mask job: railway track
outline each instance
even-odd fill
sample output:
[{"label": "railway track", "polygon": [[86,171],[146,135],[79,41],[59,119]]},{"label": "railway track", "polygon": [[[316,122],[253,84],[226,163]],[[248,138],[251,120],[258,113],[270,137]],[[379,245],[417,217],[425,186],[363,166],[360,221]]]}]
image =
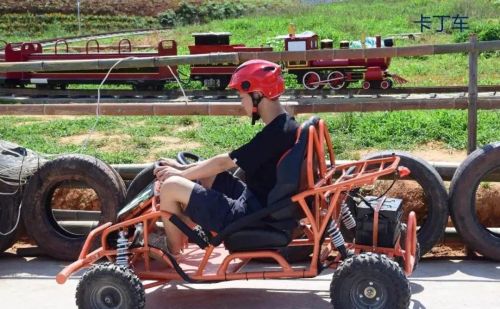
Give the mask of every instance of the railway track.
[{"label": "railway track", "polygon": [[[318,100],[337,97],[342,99],[369,97],[367,98],[376,99],[389,97],[400,98],[409,98],[416,95],[420,97],[436,98],[440,97],[444,94],[453,95],[458,98],[467,96],[467,87],[463,86],[449,86],[445,87],[420,87],[396,88],[385,90],[365,89],[319,90],[290,89],[285,92],[284,97],[289,100],[302,99]],[[8,101],[24,103],[58,103],[73,102],[90,103],[94,102],[97,97],[97,89],[50,89],[28,88],[0,88],[0,100],[4,102]],[[100,91],[102,102],[148,102],[162,100],[168,100],[183,99],[183,93],[179,90],[147,91],[125,90],[113,90],[105,89]],[[220,91],[196,90],[187,90],[186,95],[190,100],[203,101],[207,99],[211,100],[216,99],[221,100],[237,98],[237,92],[228,90]],[[478,92],[494,97],[500,92],[500,85],[495,86],[482,86],[478,87]]]}]

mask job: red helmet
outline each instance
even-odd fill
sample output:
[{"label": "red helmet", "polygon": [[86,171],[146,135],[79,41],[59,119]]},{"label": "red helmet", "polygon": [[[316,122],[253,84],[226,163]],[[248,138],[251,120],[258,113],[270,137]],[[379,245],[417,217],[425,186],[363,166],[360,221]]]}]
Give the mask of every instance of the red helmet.
[{"label": "red helmet", "polygon": [[272,62],[256,59],[258,60],[252,60],[245,62],[238,67],[232,76],[229,86],[231,88],[239,91],[248,93],[257,92],[261,92],[266,97],[272,100],[276,99],[285,91],[284,80],[281,74],[282,71],[280,66]]}]

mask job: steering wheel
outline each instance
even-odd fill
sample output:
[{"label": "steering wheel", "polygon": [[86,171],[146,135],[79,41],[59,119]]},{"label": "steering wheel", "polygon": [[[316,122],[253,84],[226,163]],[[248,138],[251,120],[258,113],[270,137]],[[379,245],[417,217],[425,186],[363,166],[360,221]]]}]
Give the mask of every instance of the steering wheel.
[{"label": "steering wheel", "polygon": [[[205,159],[195,154],[188,152],[178,152],[176,159],[177,161],[183,165],[187,165],[193,163],[199,162],[204,160]],[[237,169],[228,171],[229,172],[234,176],[245,182],[245,173],[242,169],[238,167]]]},{"label": "steering wheel", "polygon": [[197,155],[193,153],[189,152],[179,152],[177,155],[176,160],[183,165],[187,165],[193,163],[199,162],[204,160],[204,159]]}]

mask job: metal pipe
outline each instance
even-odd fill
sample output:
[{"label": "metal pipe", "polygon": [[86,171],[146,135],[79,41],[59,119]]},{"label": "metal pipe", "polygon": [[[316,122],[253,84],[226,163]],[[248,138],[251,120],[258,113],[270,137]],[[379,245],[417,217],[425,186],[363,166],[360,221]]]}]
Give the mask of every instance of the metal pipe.
[{"label": "metal pipe", "polygon": [[[451,53],[458,53],[474,51],[500,50],[500,40],[495,41],[479,42],[475,45],[469,43],[462,43],[400,47],[391,47],[364,49],[330,49],[299,51],[287,51],[277,52],[273,51],[259,52],[216,53],[193,55],[148,57],[133,59],[119,64],[116,69],[125,68],[156,67],[170,65],[193,64],[232,63],[241,63],[248,60],[257,59],[263,59],[275,62],[301,61],[337,59],[356,59],[413,56],[418,56]],[[110,69],[120,58],[114,59],[84,60],[73,60],[57,61],[9,62],[0,63],[0,72],[43,71],[87,70]]]}]

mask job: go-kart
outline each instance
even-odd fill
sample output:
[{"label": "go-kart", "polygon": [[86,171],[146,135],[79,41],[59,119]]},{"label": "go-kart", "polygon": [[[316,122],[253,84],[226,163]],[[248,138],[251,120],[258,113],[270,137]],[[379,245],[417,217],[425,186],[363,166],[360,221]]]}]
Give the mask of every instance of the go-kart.
[{"label": "go-kart", "polygon": [[[394,156],[336,165],[330,136],[323,120],[313,116],[298,129],[296,143],[280,160],[277,167],[277,184],[269,195],[267,207],[238,220],[219,233],[188,225],[172,214],[159,209],[158,182],[152,182],[119,212],[116,223],[110,222],[96,228],[89,234],[77,260],[63,269],[55,279],[61,285],[75,272],[83,268],[89,268],[82,277],[77,288],[76,299],[79,308],[143,308],[145,304],[145,289],[179,280],[191,283],[217,282],[231,280],[312,278],[329,268],[335,268],[330,289],[332,303],[335,308],[408,308],[411,294],[407,277],[412,273],[417,260],[416,215],[411,211],[404,225],[402,215],[402,201],[381,195],[377,197],[362,196],[359,189],[372,184],[382,176],[393,175],[395,179],[409,174],[409,170],[399,165],[400,157]],[[150,245],[148,238],[162,218],[173,222],[188,237],[181,257],[175,258],[166,250]],[[283,253],[287,247],[306,253],[307,262],[293,263]],[[253,260],[265,260],[277,264],[273,269],[246,270],[245,266]]]}]

